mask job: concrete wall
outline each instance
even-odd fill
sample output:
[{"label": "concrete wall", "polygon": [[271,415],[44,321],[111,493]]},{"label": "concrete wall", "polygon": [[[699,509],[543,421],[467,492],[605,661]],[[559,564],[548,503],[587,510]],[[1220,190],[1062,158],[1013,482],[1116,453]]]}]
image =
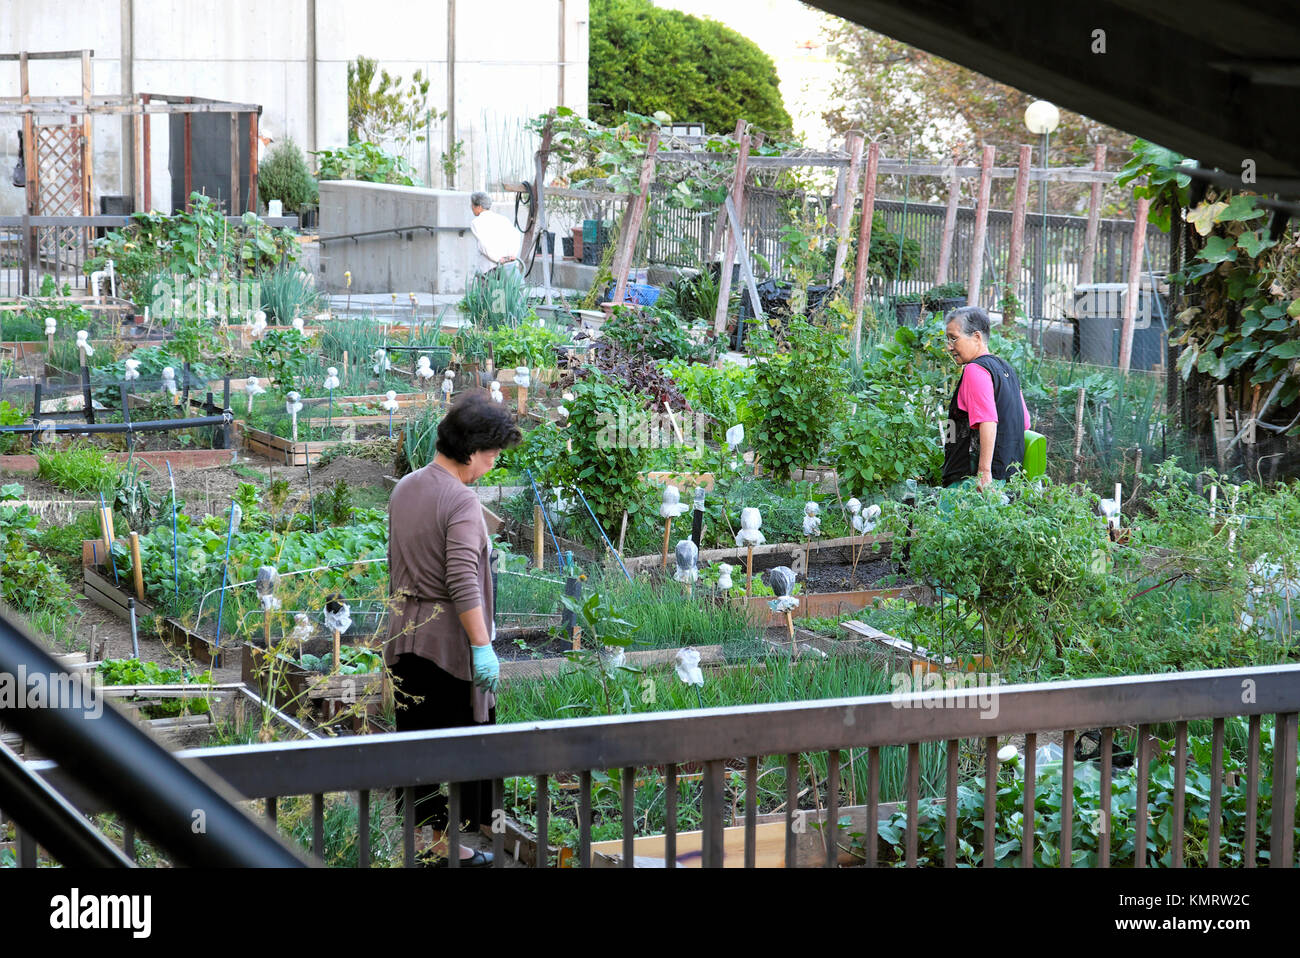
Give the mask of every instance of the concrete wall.
[{"label": "concrete wall", "polygon": [[472,218],[469,193],[344,181],[325,181],[320,186],[320,234],[326,236],[405,226],[426,225],[462,229],[463,234],[446,229],[432,234],[423,230],[398,236],[333,241],[321,245],[319,285],[327,291],[340,293],[346,291],[345,272],[351,271],[353,294],[397,292],[403,304],[405,292],[462,294],[478,247],[469,229]]},{"label": "concrete wall", "polygon": [[[428,109],[455,112],[455,132],[435,118],[426,143],[408,143],[404,150],[426,183],[445,185],[440,160],[452,142],[463,140],[467,154],[454,180],[461,189],[490,188],[525,177],[536,143],[523,124],[557,103],[562,73],[564,104],[585,114],[587,106],[588,0],[367,0],[101,0],[0,0],[0,49],[6,52],[93,49],[95,94],[143,92],[189,95],[262,105],[261,133],[277,140],[289,135],[305,150],[345,146],[347,141],[346,66],[360,54],[378,60],[380,67],[407,80],[420,68],[430,80]],[[123,122],[116,117],[94,119],[95,196],[131,192],[123,177]],[[36,61],[30,69],[32,95],[81,95],[80,61]],[[0,116],[0,137],[7,160],[0,183],[0,214],[21,213],[24,192],[7,184],[16,157],[18,118]],[[153,196],[156,209],[169,209],[168,118],[152,119]],[[455,103],[448,101],[448,3],[455,12]],[[0,96],[19,95],[18,63],[0,62]],[[559,61],[563,15],[564,65]]]}]

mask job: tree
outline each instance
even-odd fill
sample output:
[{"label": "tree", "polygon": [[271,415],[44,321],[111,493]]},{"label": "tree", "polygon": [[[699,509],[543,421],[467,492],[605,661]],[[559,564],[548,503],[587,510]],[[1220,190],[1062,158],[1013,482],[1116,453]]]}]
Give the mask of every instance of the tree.
[{"label": "tree", "polygon": [[624,110],[648,115],[660,110],[669,113],[675,121],[703,123],[708,132],[730,132],[739,118],[771,132],[786,132],[793,126],[781,98],[777,73],[772,61],[756,44],[720,23],[653,6],[648,0],[592,0],[589,54],[589,114],[592,119],[609,126],[622,122]]},{"label": "tree", "polygon": [[[1042,163],[1037,140],[1024,126],[1024,110],[1036,97],[969,69],[844,20],[835,19],[826,36],[840,69],[831,89],[833,106],[822,114],[829,127],[839,132],[860,128],[872,135],[892,131],[894,156],[911,142],[917,157],[953,158],[968,165],[978,163],[979,147],[986,142],[999,146],[999,165],[1014,164],[1012,149],[1025,142],[1035,146],[1034,165]],[[1107,166],[1114,169],[1130,158],[1133,137],[1082,115],[1061,109],[1061,122],[1049,141],[1052,165],[1090,166],[1096,143],[1108,146]],[[1086,202],[1087,190],[1076,184],[1055,184],[1049,188],[1049,206],[1059,211],[1069,211]],[[1125,190],[1107,188],[1103,201],[1114,210],[1129,210],[1132,197]],[[995,181],[995,202],[1007,203],[1014,180]]]},{"label": "tree", "polygon": [[[349,142],[381,142],[388,139],[400,140],[404,145],[408,142],[424,142],[424,134],[414,132],[426,125],[427,96],[430,82],[419,69],[415,71],[407,88],[402,90],[402,76],[391,76],[387,70],[380,70],[377,86],[375,80],[377,61],[361,56],[348,64],[347,73]],[[432,119],[441,119],[445,115],[437,114]]]}]

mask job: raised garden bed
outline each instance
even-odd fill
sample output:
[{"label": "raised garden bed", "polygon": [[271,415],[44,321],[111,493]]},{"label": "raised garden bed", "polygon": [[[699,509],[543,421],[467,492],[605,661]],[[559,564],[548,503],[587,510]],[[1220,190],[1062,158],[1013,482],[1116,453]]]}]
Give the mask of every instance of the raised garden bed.
[{"label": "raised garden bed", "polygon": [[[346,444],[362,443],[368,440],[389,438],[388,417],[335,417],[335,428],[345,428],[349,423],[353,428],[353,438],[297,442],[236,422],[242,445],[248,452],[283,463],[287,466],[302,466],[317,462],[325,451]],[[392,437],[397,437],[403,418],[394,416]]]}]

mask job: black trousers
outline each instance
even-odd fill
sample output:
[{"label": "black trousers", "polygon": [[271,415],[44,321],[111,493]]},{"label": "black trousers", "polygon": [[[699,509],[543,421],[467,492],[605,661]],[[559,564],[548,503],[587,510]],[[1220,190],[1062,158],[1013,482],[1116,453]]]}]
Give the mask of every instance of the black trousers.
[{"label": "black trousers", "polygon": [[[452,728],[496,723],[496,709],[491,709],[486,723],[474,723],[471,701],[471,682],[454,677],[429,660],[411,652],[398,657],[391,670],[403,695],[421,696],[422,701],[412,703],[399,698],[396,714],[398,732]],[[492,821],[492,792],[490,780],[461,783],[461,818],[473,832]],[[437,785],[414,786],[416,826],[431,825],[436,831],[447,831],[449,816],[448,798],[438,792]],[[403,792],[398,792],[398,811],[402,811]]]}]

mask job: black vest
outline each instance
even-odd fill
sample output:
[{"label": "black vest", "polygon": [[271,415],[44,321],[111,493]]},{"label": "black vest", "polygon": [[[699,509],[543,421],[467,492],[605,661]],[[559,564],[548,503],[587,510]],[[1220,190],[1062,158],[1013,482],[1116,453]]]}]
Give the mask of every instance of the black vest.
[{"label": "black vest", "polygon": [[[986,354],[971,361],[987,370],[992,378],[995,406],[998,417],[998,428],[992,460],[992,477],[999,480],[1008,478],[1023,463],[1025,426],[1020,385],[1014,369],[1005,361],[991,354]],[[972,430],[968,413],[957,406],[960,380],[949,405],[949,421],[945,435],[944,460],[941,485],[948,487],[964,478],[976,475],[978,470],[978,432]]]}]

